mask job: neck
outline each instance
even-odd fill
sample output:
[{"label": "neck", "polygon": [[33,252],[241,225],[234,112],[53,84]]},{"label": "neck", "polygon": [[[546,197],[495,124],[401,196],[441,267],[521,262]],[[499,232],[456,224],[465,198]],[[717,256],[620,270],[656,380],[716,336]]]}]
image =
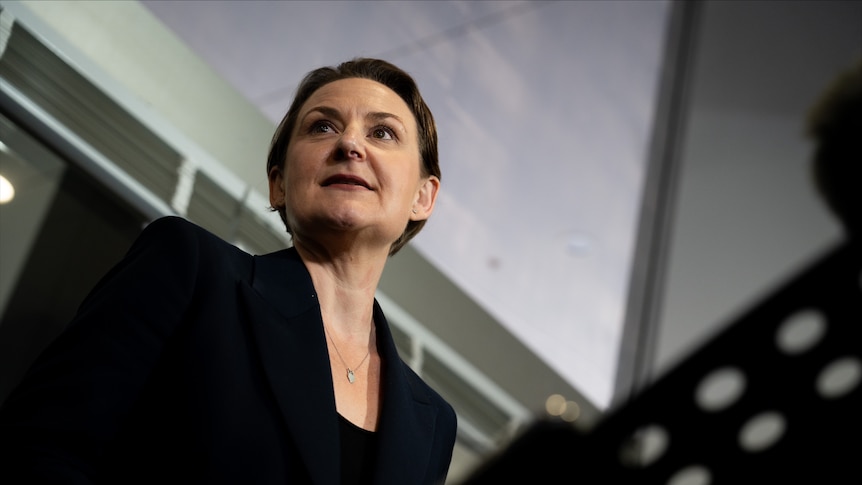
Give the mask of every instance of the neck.
[{"label": "neck", "polygon": [[297,250],[311,276],[321,309],[322,316],[328,327],[338,341],[366,342],[372,325],[373,305],[375,293],[388,255],[367,258],[345,253],[336,256],[309,248],[301,244],[295,244]]}]

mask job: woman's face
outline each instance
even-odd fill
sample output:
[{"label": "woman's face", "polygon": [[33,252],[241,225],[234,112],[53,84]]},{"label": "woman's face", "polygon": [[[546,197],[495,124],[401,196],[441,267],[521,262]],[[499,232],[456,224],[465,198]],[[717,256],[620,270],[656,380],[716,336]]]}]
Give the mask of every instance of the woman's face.
[{"label": "woman's face", "polygon": [[425,177],[421,176],[417,126],[414,116],[405,102],[391,89],[374,81],[358,78],[350,78],[329,83],[318,89],[304,104],[300,110],[282,170],[275,168],[270,172],[270,201],[274,208],[285,204],[288,221],[296,241],[313,240],[320,244],[341,244],[348,241],[389,247],[403,232],[409,220],[423,220],[431,215],[440,183],[435,176]]}]

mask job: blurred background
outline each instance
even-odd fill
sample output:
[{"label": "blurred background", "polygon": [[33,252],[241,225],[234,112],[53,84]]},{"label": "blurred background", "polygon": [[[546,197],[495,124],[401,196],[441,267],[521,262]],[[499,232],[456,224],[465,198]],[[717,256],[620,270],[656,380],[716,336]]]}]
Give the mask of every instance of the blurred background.
[{"label": "blurred background", "polygon": [[536,417],[551,414],[585,431],[695,349],[761,295],[842,238],[840,228],[817,197],[808,173],[812,146],[803,133],[805,112],[832,77],[862,56],[862,1],[408,1],[51,1],[0,1],[0,371],[1,401],[45,344],[60,331],[92,284],[120,258],[143,225],[161,215],[180,214],[257,255],[289,245],[277,215],[268,212],[265,158],[269,140],[301,77],[309,70],[360,56],[385,58],[413,74],[438,123],[443,188],[436,212],[422,233],[389,263],[377,297],[392,322],[403,358],[446,397],[459,413],[459,435],[450,480],[457,481]]}]

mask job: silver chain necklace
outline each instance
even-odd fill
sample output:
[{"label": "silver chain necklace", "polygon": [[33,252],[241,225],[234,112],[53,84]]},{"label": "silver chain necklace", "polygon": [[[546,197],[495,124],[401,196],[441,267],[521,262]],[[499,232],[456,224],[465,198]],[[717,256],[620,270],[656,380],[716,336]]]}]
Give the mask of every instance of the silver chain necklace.
[{"label": "silver chain necklace", "polygon": [[[332,344],[339,358],[346,369],[346,375],[350,384],[354,383],[356,379],[354,371],[348,366],[337,347],[337,346],[327,330],[326,326],[324,324],[324,331],[327,337]],[[362,366],[370,354],[370,346],[365,356],[355,368],[357,371]],[[369,334],[369,340],[370,340],[374,328],[374,324],[372,322],[371,327]]]}]

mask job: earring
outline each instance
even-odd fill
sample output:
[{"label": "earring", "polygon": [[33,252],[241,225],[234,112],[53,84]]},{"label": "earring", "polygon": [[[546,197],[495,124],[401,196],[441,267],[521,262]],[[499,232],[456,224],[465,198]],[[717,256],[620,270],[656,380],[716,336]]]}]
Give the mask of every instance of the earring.
[{"label": "earring", "polygon": [[415,214],[417,214],[417,210],[416,209],[412,209],[412,213]]}]

